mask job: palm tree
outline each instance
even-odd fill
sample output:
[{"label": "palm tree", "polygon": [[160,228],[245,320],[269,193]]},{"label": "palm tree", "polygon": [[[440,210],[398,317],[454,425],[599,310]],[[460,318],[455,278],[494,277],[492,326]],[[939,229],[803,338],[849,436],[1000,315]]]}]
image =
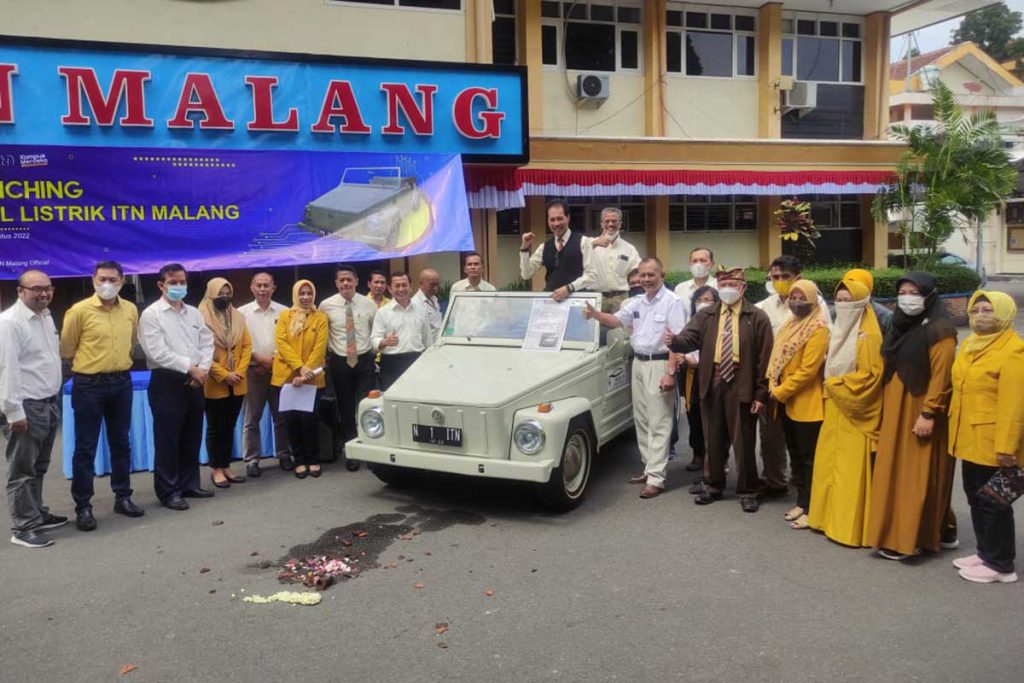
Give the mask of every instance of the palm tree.
[{"label": "palm tree", "polygon": [[982,224],[986,216],[1014,191],[1018,174],[1003,146],[999,122],[992,111],[985,110],[966,115],[956,102],[953,92],[941,81],[935,81],[933,103],[936,123],[909,128],[901,124],[892,126],[892,135],[907,144],[894,179],[876,195],[871,208],[876,220],[888,221],[892,212],[898,212],[905,259],[912,239],[919,240],[928,252],[919,267],[932,265],[937,248],[958,229],[975,231],[977,246],[977,269],[980,277],[983,269]]}]

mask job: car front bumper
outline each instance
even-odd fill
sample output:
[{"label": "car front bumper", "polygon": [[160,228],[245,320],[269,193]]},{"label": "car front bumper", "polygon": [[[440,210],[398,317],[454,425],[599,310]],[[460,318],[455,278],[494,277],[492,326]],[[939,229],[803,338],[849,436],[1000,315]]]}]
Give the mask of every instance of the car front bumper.
[{"label": "car front bumper", "polygon": [[540,459],[526,462],[522,461],[499,460],[410,449],[366,442],[357,438],[346,443],[345,449],[347,458],[367,462],[401,467],[472,476],[543,483],[548,481],[555,464],[551,459]]}]

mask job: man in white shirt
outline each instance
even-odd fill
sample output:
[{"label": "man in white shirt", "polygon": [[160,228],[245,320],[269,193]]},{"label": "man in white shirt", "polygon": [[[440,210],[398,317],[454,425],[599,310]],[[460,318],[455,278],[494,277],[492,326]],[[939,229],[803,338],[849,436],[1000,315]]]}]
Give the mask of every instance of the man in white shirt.
[{"label": "man in white shirt", "polygon": [[249,286],[255,300],[238,308],[245,319],[252,341],[252,361],[249,367],[247,381],[248,390],[243,401],[243,456],[248,477],[259,477],[261,472],[259,462],[263,456],[260,423],[266,407],[269,402],[273,422],[276,456],[282,469],[289,470],[295,468],[290,452],[286,424],[270,391],[270,382],[273,359],[276,352],[276,325],[278,317],[287,307],[271,299],[277,288],[273,277],[269,272],[261,271],[253,275]]},{"label": "man in white shirt", "polygon": [[440,277],[436,270],[429,268],[424,268],[419,275],[419,286],[411,300],[413,305],[418,307],[429,324],[431,335],[431,343],[440,336],[442,321],[442,315],[440,305],[436,295],[440,285]]},{"label": "man in white shirt", "polygon": [[372,347],[381,353],[380,386],[385,392],[432,342],[431,330],[421,308],[413,304],[410,298],[410,283],[408,275],[399,271],[391,274],[390,286],[393,300],[378,311],[373,321],[371,340]]},{"label": "man in white shirt", "polygon": [[682,302],[663,283],[663,264],[656,257],[648,257],[640,263],[640,278],[645,294],[628,299],[617,313],[598,312],[588,303],[583,313],[585,318],[593,318],[606,327],[623,327],[630,330],[634,356],[632,371],[632,393],[637,440],[645,471],[631,478],[629,483],[644,484],[640,498],[654,498],[664,490],[675,401],[675,354],[670,352],[664,338],[667,329],[677,335],[683,328]]},{"label": "man in white shirt", "polygon": [[607,207],[601,213],[602,240],[591,242],[593,248],[590,259],[589,268],[585,270],[581,289],[602,292],[602,312],[614,313],[618,311],[629,294],[628,274],[639,266],[641,259],[636,248],[620,236],[622,221],[622,211],[615,207]]},{"label": "man in white shirt", "polygon": [[41,548],[54,544],[42,531],[66,525],[68,518],[51,514],[42,499],[42,482],[49,465],[52,448],[61,419],[60,393],[62,376],[57,330],[48,308],[53,296],[53,287],[49,277],[40,270],[27,270],[18,278],[16,303],[0,315],[0,434],[5,442],[5,454],[8,465],[7,496],[13,534],[10,542],[29,548]]},{"label": "man in white shirt", "polygon": [[483,279],[483,268],[482,257],[478,252],[474,251],[468,253],[465,257],[463,263],[463,268],[466,278],[458,281],[452,285],[450,291],[455,292],[473,291],[474,292],[492,292],[496,289],[493,285]]},{"label": "man in white shirt", "polygon": [[587,282],[583,275],[589,269],[593,249],[592,240],[569,229],[569,218],[567,205],[561,199],[548,202],[546,210],[547,226],[552,235],[530,255],[534,234],[524,233],[521,238],[520,259],[520,273],[524,280],[529,280],[540,266],[545,268],[545,291],[552,292],[552,298],[559,302],[575,291],[585,289]]},{"label": "man in white shirt", "polygon": [[[336,268],[335,282],[338,293],[324,300],[318,308],[327,315],[329,323],[328,366],[337,403],[339,419],[338,438],[344,443],[357,436],[356,417],[359,402],[375,387],[375,353],[371,344],[371,332],[374,318],[378,308],[370,298],[356,292],[358,277],[354,267],[341,265]],[[345,459],[348,471],[356,471],[359,467],[359,461]]]},{"label": "man in white shirt", "polygon": [[714,271],[715,262],[712,249],[704,247],[696,247],[689,253],[689,268],[693,277],[678,284],[674,290],[676,295],[683,301],[687,323],[691,316],[692,301],[695,291],[704,286],[709,286],[717,290],[717,279],[710,274]]},{"label": "man in white shirt", "polygon": [[154,457],[154,484],[156,495],[164,506],[174,510],[187,510],[189,506],[184,497],[204,498],[213,496],[212,491],[201,489],[199,482],[199,453],[203,437],[204,399],[203,386],[213,360],[214,338],[197,308],[183,302],[187,292],[187,272],[181,264],[168,264],[159,269],[157,286],[163,296],[140,315],[139,343],[146,356],[151,375],[147,393],[153,417]]}]

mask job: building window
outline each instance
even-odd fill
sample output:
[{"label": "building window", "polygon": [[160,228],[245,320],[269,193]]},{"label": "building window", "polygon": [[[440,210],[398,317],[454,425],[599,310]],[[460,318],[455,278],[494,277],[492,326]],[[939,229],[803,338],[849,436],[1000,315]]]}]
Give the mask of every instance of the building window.
[{"label": "building window", "polygon": [[862,224],[861,217],[861,205],[858,195],[811,195],[802,197],[800,201],[808,201],[811,205],[811,216],[818,230],[839,230],[860,229]]},{"label": "building window", "polygon": [[669,207],[669,230],[674,231],[705,232],[738,231],[752,231],[757,229],[757,205],[755,197],[746,195],[727,195],[719,196],[697,195],[671,195]]},{"label": "building window", "polygon": [[756,76],[756,14],[725,13],[721,8],[707,8],[669,3],[666,15],[667,33],[666,37],[667,69],[669,73],[683,73],[688,76],[713,77]]},{"label": "building window", "polygon": [[326,0],[326,4],[336,4],[343,5],[352,3],[385,6],[396,6],[458,11],[462,10],[461,0]]},{"label": "building window", "polygon": [[516,0],[493,0],[494,16],[492,24],[492,48],[493,56],[492,60],[493,64],[512,65],[517,64],[517,44],[516,17],[515,13],[516,7]]},{"label": "building window", "polygon": [[497,235],[521,235],[522,216],[523,212],[520,208],[513,209],[501,210],[496,212]]},{"label": "building window", "polygon": [[[614,195],[612,196],[572,197],[564,199],[569,207],[570,229],[586,235],[599,235],[602,230],[600,219],[601,210],[608,207],[618,208],[622,213],[621,232],[643,232],[645,228],[645,205],[643,196],[633,195]],[[557,197],[546,197],[544,201],[549,201]]]},{"label": "building window", "polygon": [[1024,203],[1015,201],[1006,203],[1005,220],[1007,233],[1006,238],[1007,251],[1020,252],[1024,251]]},{"label": "building window", "polygon": [[642,0],[599,0],[593,3],[575,2],[554,2],[545,0],[542,4],[542,64],[575,70],[613,72],[639,72],[641,68],[640,48],[641,44]]},{"label": "building window", "polygon": [[838,83],[862,83],[862,28],[860,22],[833,18],[825,20],[797,15],[797,17],[782,19],[782,73],[802,81]]}]

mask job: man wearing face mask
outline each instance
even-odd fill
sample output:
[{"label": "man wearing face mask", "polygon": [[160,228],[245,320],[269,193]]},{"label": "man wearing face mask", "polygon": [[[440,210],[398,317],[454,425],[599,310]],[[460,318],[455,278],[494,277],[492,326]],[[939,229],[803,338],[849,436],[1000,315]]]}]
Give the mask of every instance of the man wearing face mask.
[{"label": "man wearing face mask", "polygon": [[204,498],[213,496],[213,492],[199,486],[199,453],[202,441],[205,400],[203,388],[213,359],[214,337],[197,308],[183,303],[187,293],[187,272],[181,264],[163,265],[158,274],[157,286],[163,296],[141,314],[139,324],[139,343],[146,355],[151,377],[147,392],[154,419],[153,428],[155,454],[154,463],[154,485],[157,496],[165,507],[180,511],[189,509],[185,497]]},{"label": "man wearing face mask", "polygon": [[644,294],[644,289],[640,282],[639,268],[635,268],[628,273],[627,280],[629,289],[627,295],[631,298],[639,294]]},{"label": "man wearing face mask", "polygon": [[73,305],[65,315],[60,342],[61,356],[70,360],[73,377],[71,398],[75,425],[75,444],[71,490],[76,508],[76,527],[83,531],[93,531],[97,526],[91,504],[94,488],[94,464],[101,427],[105,422],[110,458],[110,484],[115,496],[114,512],[130,517],[141,517],[145,511],[133,502],[130,480],[131,458],[129,433],[132,413],[131,352],[137,336],[139,315],[135,304],[118,297],[124,282],[123,266],[114,261],[105,261],[96,264],[93,277],[94,295]]},{"label": "man wearing face mask", "polygon": [[689,322],[692,301],[695,291],[704,286],[709,286],[717,290],[717,280],[711,274],[715,265],[713,251],[705,246],[692,249],[689,255],[689,268],[693,277],[678,284],[675,289],[675,294],[683,301],[686,311],[687,322]]},{"label": "man wearing face mask", "polygon": [[675,336],[665,333],[672,351],[680,354],[701,350],[698,370],[700,402],[707,447],[704,475],[704,491],[694,499],[697,505],[707,505],[722,498],[725,485],[725,467],[731,446],[736,458],[737,490],[743,511],[752,513],[758,511],[755,436],[758,413],[762,412],[768,399],[767,369],[773,342],[771,325],[765,313],[751,305],[744,297],[746,278],[742,268],[719,271],[717,278],[721,301],[697,313],[682,332]]},{"label": "man wearing face mask", "polygon": [[585,269],[582,285],[578,289],[602,292],[602,312],[613,313],[618,311],[628,296],[629,286],[627,276],[630,271],[639,267],[641,259],[636,248],[620,236],[622,221],[622,211],[615,207],[606,207],[601,212],[602,239],[591,242],[593,248],[588,269]]}]

